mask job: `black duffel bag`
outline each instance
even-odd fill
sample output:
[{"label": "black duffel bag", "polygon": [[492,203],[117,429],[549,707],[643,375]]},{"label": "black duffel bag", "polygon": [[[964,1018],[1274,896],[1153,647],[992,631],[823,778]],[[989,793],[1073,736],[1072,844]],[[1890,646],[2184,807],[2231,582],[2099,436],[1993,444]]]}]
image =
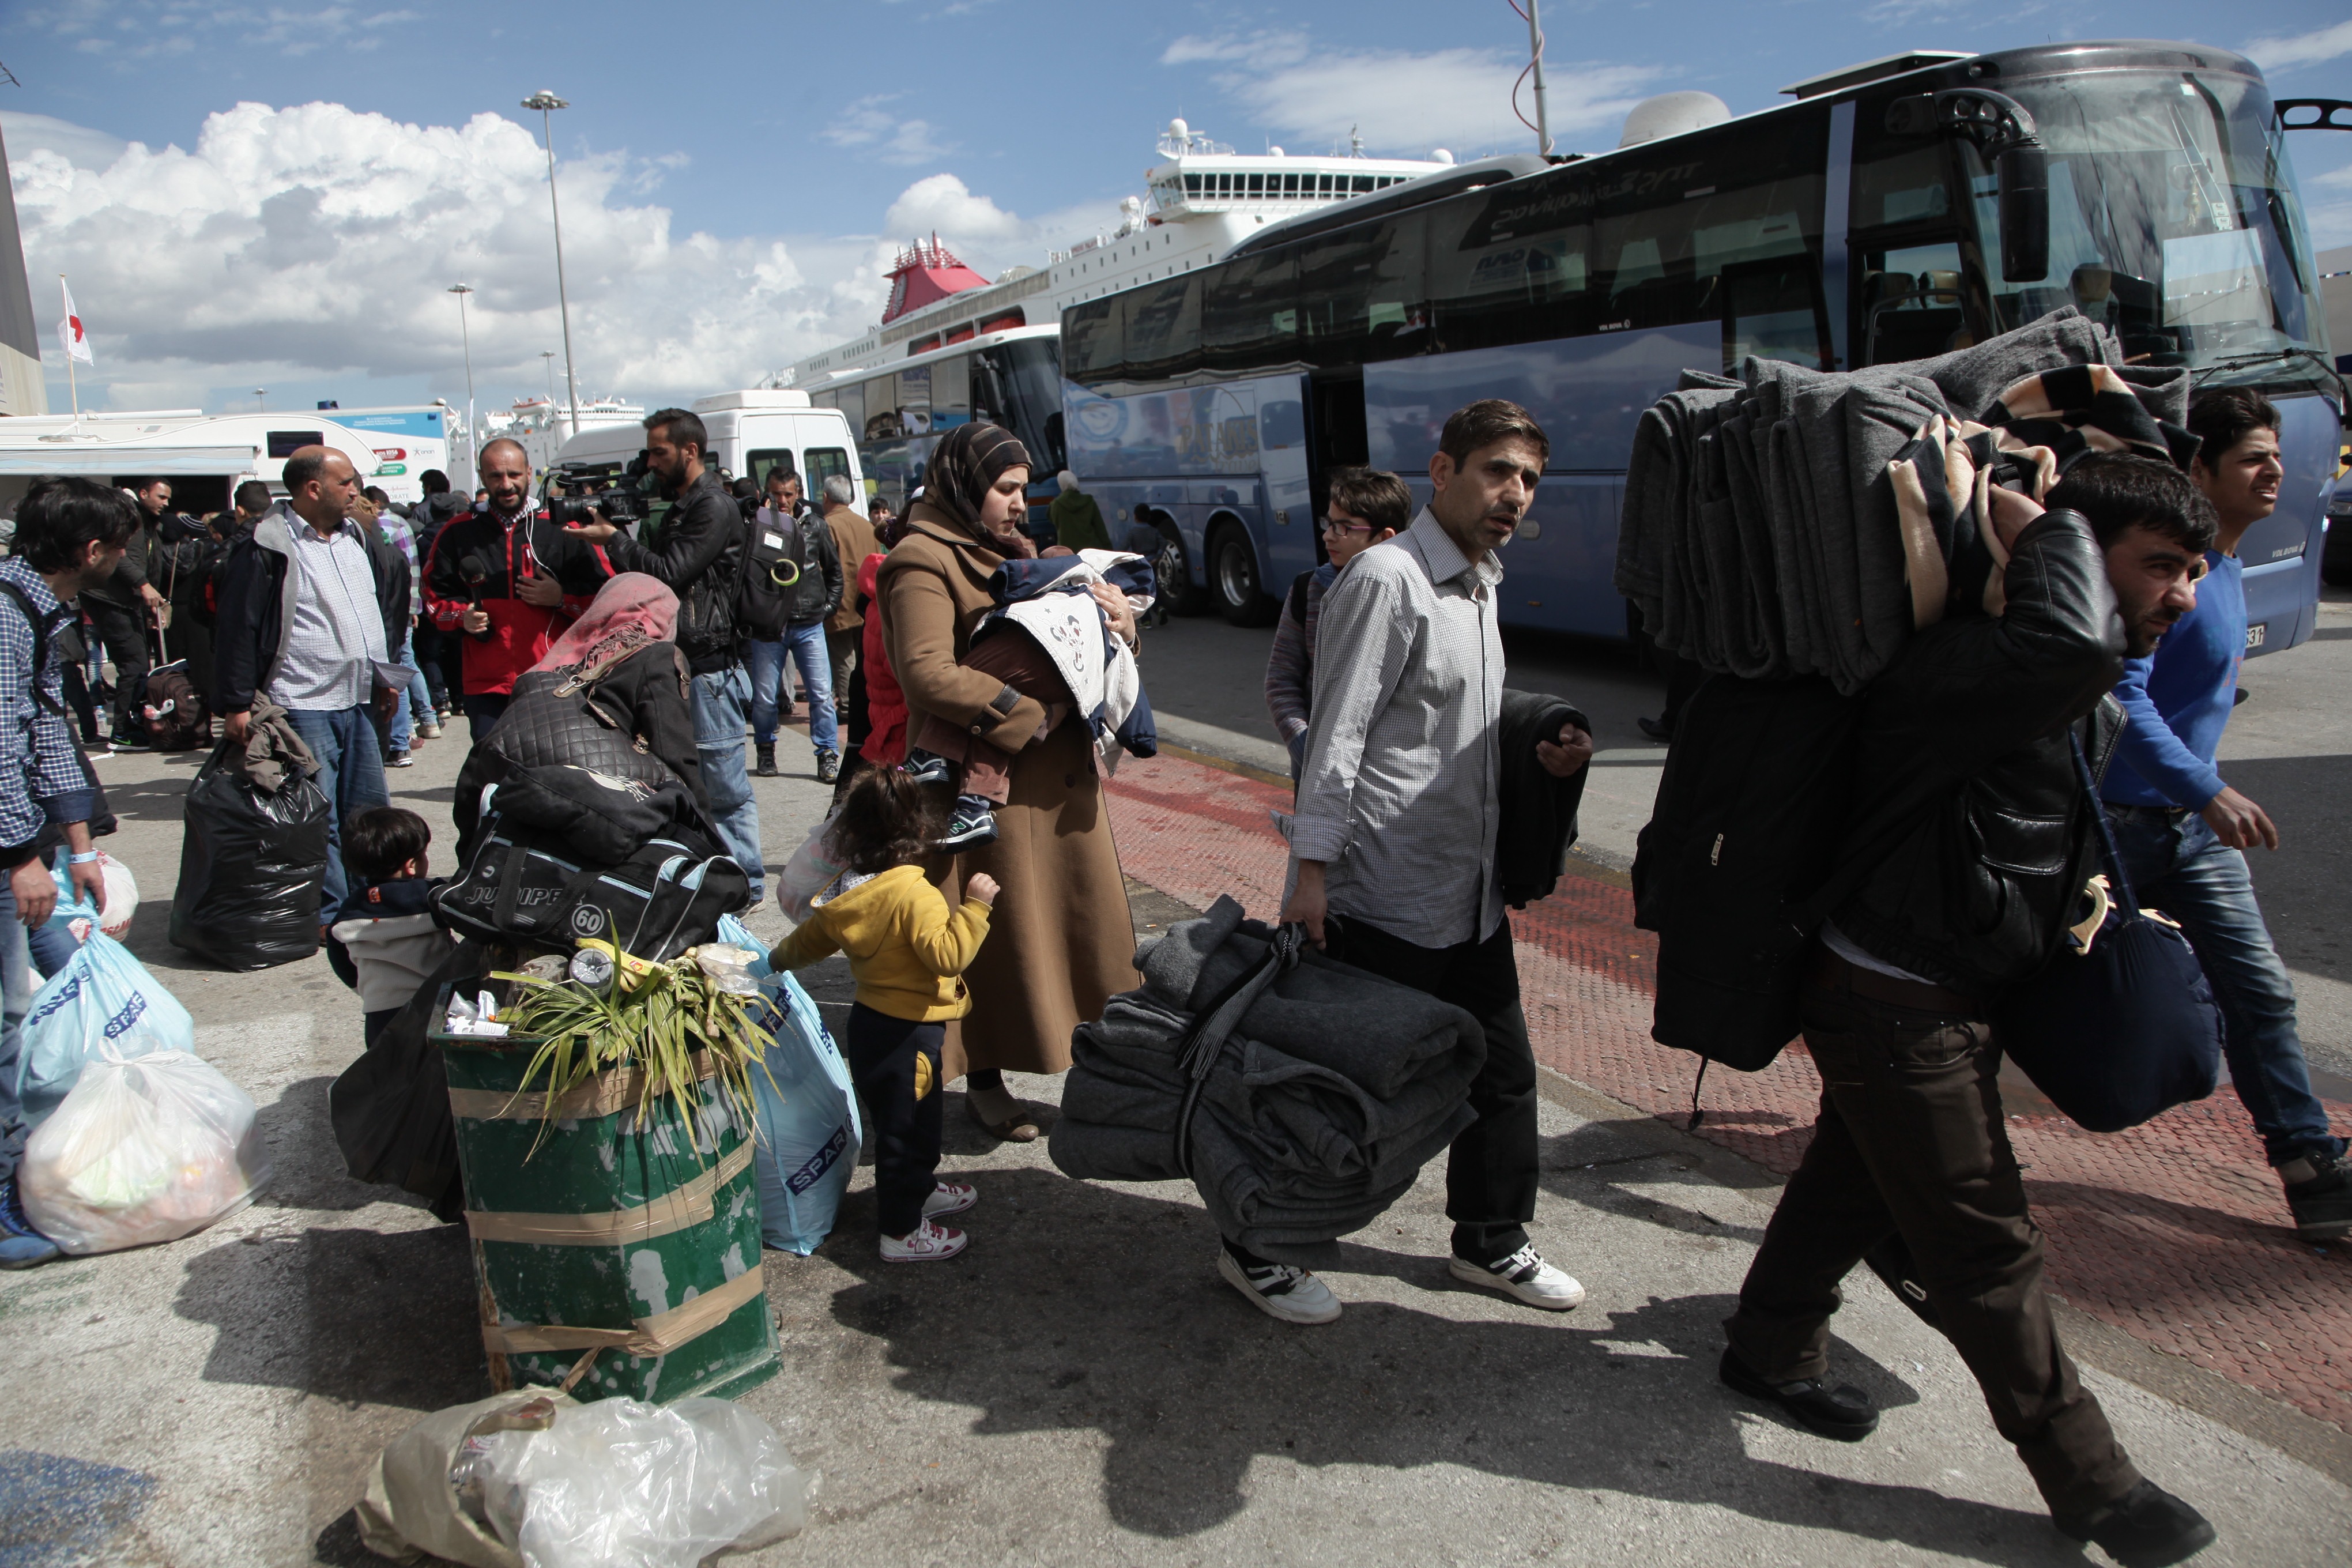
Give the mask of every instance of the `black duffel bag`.
[{"label": "black duffel bag", "polygon": [[2175,1105],[2204,1098],[2217,1087],[2225,1024],[2194,951],[2174,923],[2140,909],[2099,800],[2079,739],[2071,738],[2075,767],[2095,829],[2113,900],[2108,918],[2084,941],[2069,934],[2036,975],[2007,991],[1991,1011],[1996,1040],[2040,1090],[2065,1115],[2090,1131],[2112,1132],[2146,1122]]},{"label": "black duffel bag", "polygon": [[224,738],[190,784],[185,797],[183,855],[167,931],[173,944],[233,971],[257,970],[306,958],[320,945],[320,898],[329,851],[330,805],[315,778],[289,764],[278,790],[261,791],[229,763],[232,743]]},{"label": "black duffel bag", "polygon": [[714,938],[719,915],[740,911],[751,903],[749,878],[707,833],[689,824],[674,822],[614,863],[588,860],[565,832],[525,825],[498,810],[505,786],[494,787],[472,853],[459,874],[436,889],[430,898],[436,921],[446,930],[484,940],[563,948],[583,938],[610,939],[635,955],[657,963]]}]

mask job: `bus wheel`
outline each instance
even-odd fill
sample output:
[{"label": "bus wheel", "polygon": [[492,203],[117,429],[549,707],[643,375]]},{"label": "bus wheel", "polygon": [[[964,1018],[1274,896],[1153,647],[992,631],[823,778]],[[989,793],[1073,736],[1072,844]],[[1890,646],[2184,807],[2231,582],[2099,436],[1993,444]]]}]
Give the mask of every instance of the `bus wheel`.
[{"label": "bus wheel", "polygon": [[1271,624],[1280,606],[1263,592],[1255,552],[1244,531],[1230,523],[1223,525],[1212,538],[1209,552],[1212,582],[1220,611],[1230,625],[1249,628]]},{"label": "bus wheel", "polygon": [[1155,515],[1146,519],[1161,536],[1162,547],[1151,561],[1161,596],[1171,614],[1192,616],[1206,614],[1212,599],[1208,589],[1193,584],[1180,532],[1171,520]]}]

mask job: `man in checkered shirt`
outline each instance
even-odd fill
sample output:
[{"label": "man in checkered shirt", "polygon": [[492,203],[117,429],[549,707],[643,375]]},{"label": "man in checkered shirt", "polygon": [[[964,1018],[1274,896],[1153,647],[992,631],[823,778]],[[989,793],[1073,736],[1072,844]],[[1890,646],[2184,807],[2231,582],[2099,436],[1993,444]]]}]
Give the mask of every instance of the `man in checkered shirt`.
[{"label": "man in checkered shirt", "polygon": [[16,1170],[27,1132],[17,1097],[22,1026],[33,990],[27,931],[46,923],[58,900],[47,856],[60,843],[68,847],[70,879],[83,897],[102,901],[103,881],[91,837],[91,818],[100,811],[98,790],[67,721],[56,633],[69,615],[62,603],[110,575],[140,523],[137,510],[123,493],[94,479],[66,478],[37,480],[20,504],[13,555],[0,563],[0,1268],[24,1268],[56,1257],[59,1250],[27,1222],[16,1191]]}]

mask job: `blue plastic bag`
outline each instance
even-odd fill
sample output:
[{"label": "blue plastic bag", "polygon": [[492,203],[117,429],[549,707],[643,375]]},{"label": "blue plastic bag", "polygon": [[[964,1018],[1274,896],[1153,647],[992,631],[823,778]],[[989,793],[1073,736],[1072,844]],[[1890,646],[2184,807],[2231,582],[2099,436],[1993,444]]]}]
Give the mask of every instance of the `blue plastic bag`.
[{"label": "blue plastic bag", "polygon": [[857,1159],[863,1130],[846,1062],[825,1027],[815,1004],[793,976],[769,969],[765,946],[730,914],[719,921],[719,941],[759,953],[749,970],[770,1005],[763,1021],[776,1041],[765,1056],[765,1071],[754,1069],[751,1078],[761,1129],[754,1159],[761,1204],[763,1238],[770,1247],[806,1256],[828,1236]]},{"label": "blue plastic bag", "polygon": [[36,1127],[71,1092],[86,1063],[108,1045],[118,1058],[129,1059],[159,1050],[194,1051],[193,1020],[184,1006],[120,943],[97,928],[98,911],[86,900],[70,904],[60,900],[58,918],[91,920],[90,933],[73,956],[34,994],[23,1025],[16,1088],[26,1126]]}]

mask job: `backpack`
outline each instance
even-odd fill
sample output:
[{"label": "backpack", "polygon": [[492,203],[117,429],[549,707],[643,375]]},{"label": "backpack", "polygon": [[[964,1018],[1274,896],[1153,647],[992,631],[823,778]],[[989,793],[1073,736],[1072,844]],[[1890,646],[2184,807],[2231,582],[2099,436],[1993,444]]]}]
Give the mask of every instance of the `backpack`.
[{"label": "backpack", "polygon": [[782,529],[764,521],[757,511],[747,521],[747,537],[733,603],[734,619],[741,634],[765,641],[782,637],[790,623],[800,581],[808,567],[805,546],[797,520],[788,520]]},{"label": "backpack", "polygon": [[[714,937],[719,915],[740,911],[751,904],[749,877],[709,836],[692,826],[677,825],[645,842],[615,866],[589,863],[565,834],[488,814],[472,854],[459,875],[436,888],[429,898],[436,924],[463,935],[500,942],[520,942],[562,950],[584,938],[606,938],[636,957],[661,963]],[[501,792],[494,787],[487,808]]]},{"label": "backpack", "polygon": [[180,659],[150,671],[141,712],[152,744],[159,751],[184,751],[212,744],[212,721],[203,695],[198,691],[189,673],[186,660]]},{"label": "backpack", "polygon": [[[93,837],[112,834],[119,824],[108,805],[105,793],[81,744],[63,702],[50,695],[42,680],[56,628],[75,612],[63,604],[47,618],[37,613],[26,591],[16,583],[0,575],[0,592],[13,601],[31,630],[33,641],[30,688],[38,708],[45,709],[65,723],[68,742],[73,747],[80,771],[93,797],[88,825]],[[36,841],[44,853],[64,839],[59,828],[50,825]],[[28,737],[25,753],[29,759],[34,753]]]},{"label": "backpack", "polygon": [[1774,681],[1711,674],[1685,703],[1659,785],[1653,817],[1641,832],[1632,876],[1637,925],[1660,936],[1653,1039],[1745,1071],[1761,1070],[1799,1031],[1799,991],[1804,958],[1816,927],[1848,889],[1826,884],[1845,835],[1859,704],[1817,675]]}]

